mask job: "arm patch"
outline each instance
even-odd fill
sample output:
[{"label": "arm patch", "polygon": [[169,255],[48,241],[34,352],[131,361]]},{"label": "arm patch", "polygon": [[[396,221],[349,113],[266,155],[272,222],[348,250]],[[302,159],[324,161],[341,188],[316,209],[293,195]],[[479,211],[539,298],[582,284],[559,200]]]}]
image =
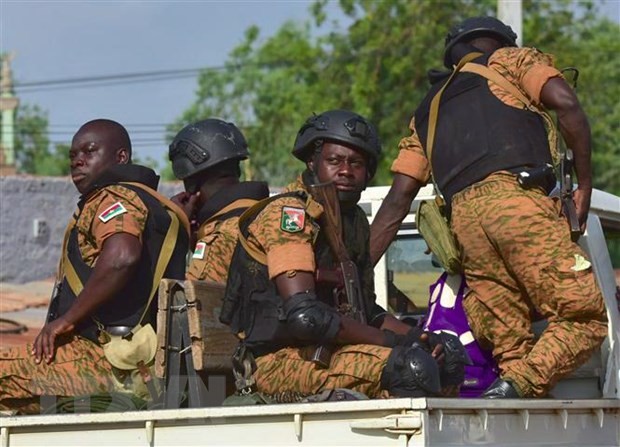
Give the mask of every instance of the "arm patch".
[{"label": "arm patch", "polygon": [[112,219],[127,212],[127,210],[120,201],[115,203],[102,212],[98,217],[103,223],[106,223]]},{"label": "arm patch", "polygon": [[305,224],[305,211],[303,208],[299,208],[287,206],[282,207],[282,212],[280,226],[281,230],[291,233],[295,233],[303,231]]}]

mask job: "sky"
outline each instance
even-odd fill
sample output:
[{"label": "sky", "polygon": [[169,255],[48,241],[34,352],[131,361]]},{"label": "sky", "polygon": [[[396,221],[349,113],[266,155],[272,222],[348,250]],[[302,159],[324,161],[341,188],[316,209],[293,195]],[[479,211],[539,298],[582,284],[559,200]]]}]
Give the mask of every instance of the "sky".
[{"label": "sky", "polygon": [[[309,1],[67,1],[22,1],[0,0],[0,43],[2,52],[15,52],[12,69],[15,82],[19,83],[166,70],[189,69],[222,65],[233,48],[242,42],[244,31],[251,25],[258,25],[263,37],[273,34],[286,20],[302,21],[309,17]],[[198,77],[192,75],[186,78],[166,81],[133,83],[93,88],[52,89],[48,88],[15,89],[22,103],[36,104],[48,112],[51,142],[69,142],[80,125],[94,118],[110,118],[123,124],[128,128],[134,144],[134,153],[140,158],[150,156],[161,162],[166,155],[165,126],[178,118],[194,99]],[[337,4],[330,4],[328,10],[338,13]]]},{"label": "sky", "polygon": [[[263,38],[272,34],[287,20],[303,21],[310,16],[308,11],[311,1],[303,0],[278,1],[274,0],[166,1],[56,1],[0,0],[0,51],[15,53],[12,65],[14,81],[25,83],[122,74],[221,66],[231,50],[243,40],[243,33],[250,25],[258,25]],[[110,118],[127,126],[134,143],[134,152],[139,158],[152,157],[162,164],[167,151],[164,127],[179,117],[195,98],[197,78],[192,74],[186,78],[155,82],[144,82],[84,88],[33,87],[16,91],[22,103],[35,104],[48,112],[51,141],[68,143],[81,124],[96,118]],[[610,18],[620,21],[620,0],[600,0],[603,12]],[[333,1],[327,6],[332,18],[344,19]]]}]

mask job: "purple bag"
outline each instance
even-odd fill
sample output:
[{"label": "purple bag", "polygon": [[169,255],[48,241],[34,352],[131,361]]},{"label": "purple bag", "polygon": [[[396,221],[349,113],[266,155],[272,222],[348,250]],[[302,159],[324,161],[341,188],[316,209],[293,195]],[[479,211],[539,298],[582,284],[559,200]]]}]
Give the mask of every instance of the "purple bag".
[{"label": "purple bag", "polygon": [[460,391],[461,397],[477,397],[484,392],[499,375],[498,369],[491,352],[482,349],[474,338],[468,323],[463,306],[463,300],[466,294],[467,286],[463,275],[450,275],[445,271],[436,282],[430,286],[430,294],[427,314],[423,322],[423,330],[437,332],[446,332],[457,336],[466,349],[473,363],[465,366],[465,379]]}]

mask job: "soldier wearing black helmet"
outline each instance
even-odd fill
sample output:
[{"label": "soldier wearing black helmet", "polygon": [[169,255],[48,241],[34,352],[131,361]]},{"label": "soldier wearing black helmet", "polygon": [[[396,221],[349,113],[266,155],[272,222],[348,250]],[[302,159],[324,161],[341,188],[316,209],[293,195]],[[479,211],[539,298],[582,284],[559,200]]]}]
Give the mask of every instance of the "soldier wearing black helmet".
[{"label": "soldier wearing black helmet", "polygon": [[[305,163],[307,169],[281,195],[271,198],[260,208],[251,210],[240,218],[240,241],[233,256],[222,317],[242,339],[242,346],[255,357],[257,367],[254,377],[258,391],[268,394],[294,393],[298,396],[312,395],[332,388],[351,388],[372,397],[393,396],[419,396],[439,394],[441,386],[437,359],[444,360],[443,340],[401,323],[375,304],[373,276],[368,244],[369,228],[365,214],[357,204],[361,193],[375,173],[381,147],[375,127],[362,116],[343,110],[332,110],[309,118],[297,134],[293,154]],[[333,270],[337,265],[325,239],[323,221],[319,219],[322,209],[308,192],[309,185],[328,182],[335,183],[340,204],[343,239],[350,257],[359,269],[368,325],[340,313],[334,308],[334,284],[328,285],[321,281],[322,272]],[[311,358],[318,345],[330,345],[334,349],[328,366],[318,366]],[[459,382],[462,378],[462,362],[456,373],[451,379]]]},{"label": "soldier wearing black helmet", "polygon": [[225,284],[231,257],[237,241],[237,218],[250,206],[269,195],[267,184],[263,182],[240,182],[240,161],[249,158],[249,150],[244,136],[234,124],[219,119],[211,118],[187,125],[174,138],[169,149],[169,156],[175,176],[184,182],[186,191],[178,195],[174,198],[197,223],[196,243],[187,273],[187,279],[202,280]]},{"label": "soldier wearing black helmet", "polygon": [[[479,342],[492,349],[502,375],[482,396],[490,398],[545,396],[557,381],[577,368],[599,347],[607,332],[605,308],[586,254],[572,241],[566,219],[562,216],[559,201],[547,196],[556,181],[550,168],[557,154],[555,129],[546,109],[556,111],[563,138],[574,153],[578,186],[574,198],[581,229],[585,229],[591,194],[590,131],[588,121],[573,91],[553,64],[552,57],[533,48],[517,48],[515,34],[510,27],[493,17],[473,17],[451,29],[446,38],[444,65],[452,70],[448,73],[430,72],[431,89],[415,112],[410,124],[411,136],[401,139],[399,155],[391,167],[395,180],[372,225],[371,246],[373,261],[377,261],[388,246],[419,189],[432,175],[451,212],[451,226],[460,247],[465,276],[471,292],[463,302],[472,331]],[[548,320],[548,327],[537,341],[533,338],[530,317],[533,309]],[[552,173],[528,184],[517,179],[545,169]]]}]

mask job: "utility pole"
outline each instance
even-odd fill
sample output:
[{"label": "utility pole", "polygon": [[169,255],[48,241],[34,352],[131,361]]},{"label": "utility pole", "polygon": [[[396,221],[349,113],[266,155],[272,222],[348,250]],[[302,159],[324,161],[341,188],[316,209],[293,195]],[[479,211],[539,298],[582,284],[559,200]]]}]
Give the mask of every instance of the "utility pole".
[{"label": "utility pole", "polygon": [[522,23],[522,0],[497,0],[497,18],[512,28],[517,35],[517,39],[516,41],[518,46],[522,45],[523,38]]},{"label": "utility pole", "polygon": [[15,112],[19,102],[18,98],[14,96],[12,74],[10,64],[14,56],[11,54],[6,53],[1,56],[0,81],[0,110],[1,114],[0,129],[1,136],[0,139],[0,175],[10,175],[15,174],[16,170],[15,161]]}]

